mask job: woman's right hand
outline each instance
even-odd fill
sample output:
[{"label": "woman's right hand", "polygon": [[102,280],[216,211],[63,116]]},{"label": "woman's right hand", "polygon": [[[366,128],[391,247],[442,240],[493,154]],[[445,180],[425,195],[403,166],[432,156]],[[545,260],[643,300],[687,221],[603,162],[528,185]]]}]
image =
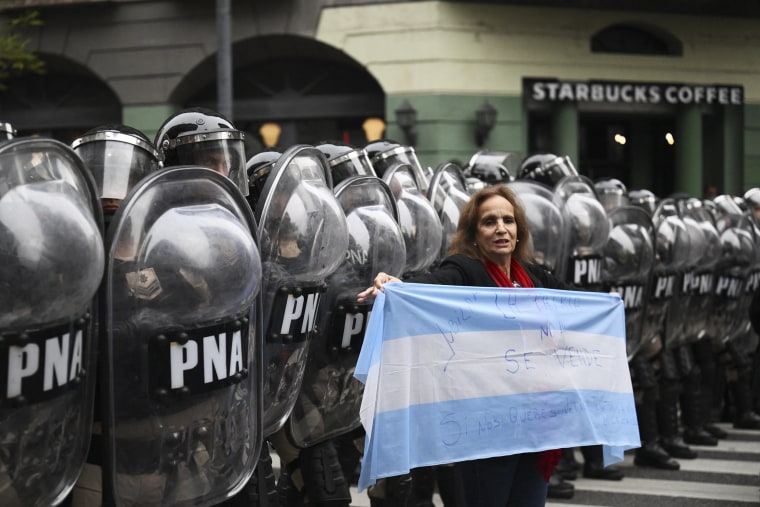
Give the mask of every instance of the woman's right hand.
[{"label": "woman's right hand", "polygon": [[383,272],[379,272],[375,278],[372,286],[361,292],[357,296],[357,302],[362,303],[373,300],[377,295],[378,291],[382,291],[385,283],[400,282],[402,281],[398,278]]}]

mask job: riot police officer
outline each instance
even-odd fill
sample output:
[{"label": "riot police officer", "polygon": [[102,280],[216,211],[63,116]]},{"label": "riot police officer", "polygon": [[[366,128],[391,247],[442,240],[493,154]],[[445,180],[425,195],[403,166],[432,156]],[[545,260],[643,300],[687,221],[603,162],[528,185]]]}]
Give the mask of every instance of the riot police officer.
[{"label": "riot police officer", "polygon": [[[115,213],[130,190],[141,180],[150,173],[159,169],[158,153],[149,139],[143,132],[126,125],[112,124],[93,128],[72,142],[72,148],[81,158],[95,182],[103,214],[106,234]],[[102,382],[98,381],[96,385],[94,420],[87,465],[80,477],[72,497],[73,505],[98,505],[103,491],[101,481],[97,478],[103,475],[99,470],[104,458],[105,446],[102,439],[103,403],[105,394],[102,389]],[[100,291],[100,303],[104,302],[106,296],[102,286]],[[99,341],[105,338],[98,336]]]},{"label": "riot police officer", "polygon": [[[579,174],[571,160],[566,156],[560,157],[549,153],[532,155],[523,161],[520,172],[523,177],[544,183],[552,187],[555,201],[563,214],[568,232],[563,250],[564,264],[559,265],[558,276],[573,287],[584,290],[605,292],[609,290],[602,277],[605,256],[604,249],[609,239],[610,226],[606,213],[592,182],[586,177]],[[604,467],[601,445],[580,447],[584,458],[583,469],[583,477],[609,480],[622,480],[623,474],[618,466]]]},{"label": "riot police officer", "polygon": [[59,505],[70,492],[84,464],[90,436],[95,380],[95,296],[103,274],[102,216],[93,180],[79,157],[67,146],[50,138],[22,138],[0,141],[0,300],[0,358],[3,374],[0,378],[0,505],[17,507]]},{"label": "riot police officer", "polygon": [[218,112],[205,108],[196,107],[182,110],[170,116],[163,123],[156,134],[155,146],[159,153],[161,161],[164,167],[183,165],[196,165],[212,169],[231,179],[245,196],[249,191],[248,185],[244,139],[244,133],[236,128],[228,119]]}]

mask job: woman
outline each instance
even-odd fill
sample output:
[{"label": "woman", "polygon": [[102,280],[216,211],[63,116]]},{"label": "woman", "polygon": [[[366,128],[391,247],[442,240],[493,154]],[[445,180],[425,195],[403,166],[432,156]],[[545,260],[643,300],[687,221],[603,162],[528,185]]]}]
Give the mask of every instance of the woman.
[{"label": "woman", "polygon": [[[519,287],[541,287],[569,290],[568,286],[532,262],[532,247],[525,214],[513,191],[504,185],[487,187],[473,194],[461,212],[457,230],[451,244],[448,257],[432,272],[407,280],[416,283],[514,288]],[[557,450],[467,461],[457,464],[462,476],[468,507],[545,506],[548,480],[562,452]],[[360,303],[373,298],[385,283],[402,281],[381,271],[375,278],[374,285],[358,295]]]}]

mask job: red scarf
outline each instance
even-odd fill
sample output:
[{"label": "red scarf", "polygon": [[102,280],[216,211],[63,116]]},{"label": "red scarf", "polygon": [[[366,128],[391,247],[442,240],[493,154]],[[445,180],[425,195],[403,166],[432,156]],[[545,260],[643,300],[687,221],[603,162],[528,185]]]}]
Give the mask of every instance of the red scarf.
[{"label": "red scarf", "polygon": [[[487,259],[485,261],[486,270],[499,287],[510,288],[514,288],[513,280],[519,284],[522,288],[530,288],[535,287],[530,277],[520,263],[512,256],[510,265],[510,269],[512,280],[509,279],[501,268],[493,262]],[[554,449],[541,452],[537,461],[537,465],[545,480],[548,483],[553,472],[559,461],[562,454],[561,449]]]}]

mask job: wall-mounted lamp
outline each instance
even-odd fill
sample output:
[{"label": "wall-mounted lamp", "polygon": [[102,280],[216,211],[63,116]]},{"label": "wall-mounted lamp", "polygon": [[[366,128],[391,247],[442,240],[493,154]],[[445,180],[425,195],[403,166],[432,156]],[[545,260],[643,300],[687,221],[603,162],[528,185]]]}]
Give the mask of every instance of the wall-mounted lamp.
[{"label": "wall-mounted lamp", "polygon": [[417,135],[416,127],[417,123],[417,110],[405,99],[402,104],[395,110],[396,120],[397,123],[404,133],[408,145],[412,146],[416,145]]},{"label": "wall-mounted lamp", "polygon": [[495,126],[497,114],[497,110],[486,100],[476,111],[476,125],[475,134],[476,144],[479,148],[483,146],[490,132],[493,128]]},{"label": "wall-mounted lamp", "polygon": [[362,125],[365,135],[367,142],[371,142],[379,140],[383,138],[384,133],[386,125],[384,121],[381,118],[371,117],[365,120]]},{"label": "wall-mounted lamp", "polygon": [[280,125],[274,122],[266,122],[260,127],[259,132],[264,144],[267,148],[273,148],[277,146],[281,132],[281,128]]}]

